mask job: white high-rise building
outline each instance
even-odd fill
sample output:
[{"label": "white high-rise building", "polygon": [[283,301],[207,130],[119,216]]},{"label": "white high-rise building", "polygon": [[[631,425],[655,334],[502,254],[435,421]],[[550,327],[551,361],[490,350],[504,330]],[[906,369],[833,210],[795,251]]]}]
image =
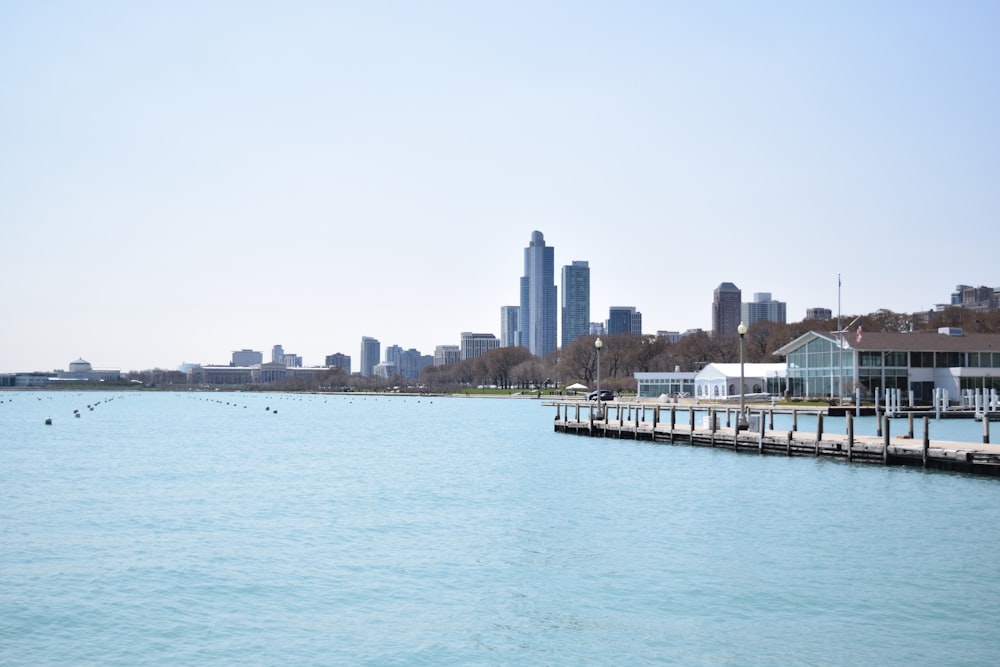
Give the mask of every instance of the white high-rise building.
[{"label": "white high-rise building", "polygon": [[754,301],[750,303],[741,303],[741,310],[742,320],[747,327],[758,321],[768,321],[780,323],[786,323],[786,303],[773,300],[771,293],[754,293]]},{"label": "white high-rise building", "polygon": [[461,334],[460,356],[461,360],[473,359],[483,355],[486,352],[500,347],[500,342],[494,334],[463,332]]}]

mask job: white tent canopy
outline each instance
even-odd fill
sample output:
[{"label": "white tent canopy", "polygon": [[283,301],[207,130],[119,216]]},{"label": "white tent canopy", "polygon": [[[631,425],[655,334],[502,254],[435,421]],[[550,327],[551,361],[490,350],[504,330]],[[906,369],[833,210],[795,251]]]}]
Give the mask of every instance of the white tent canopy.
[{"label": "white tent canopy", "polygon": [[568,391],[584,391],[589,390],[587,386],[580,383],[575,383],[564,388]]}]

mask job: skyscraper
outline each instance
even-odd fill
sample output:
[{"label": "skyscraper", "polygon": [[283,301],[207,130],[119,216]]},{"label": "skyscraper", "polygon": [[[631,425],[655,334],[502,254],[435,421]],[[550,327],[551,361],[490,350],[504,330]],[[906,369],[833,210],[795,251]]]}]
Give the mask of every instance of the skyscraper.
[{"label": "skyscraper", "polygon": [[561,311],[562,319],[561,345],[564,349],[577,338],[588,334],[590,322],[590,276],[589,265],[587,261],[573,261],[571,265],[567,265],[562,268],[562,307]]},{"label": "skyscraper", "polygon": [[741,290],[730,282],[723,282],[714,292],[714,297],[712,309],[712,328],[714,334],[737,334],[741,313]]},{"label": "skyscraper", "polygon": [[500,343],[501,347],[518,346],[518,322],[519,306],[501,306],[501,332]]},{"label": "skyscraper", "polygon": [[641,335],[642,327],[642,315],[635,307],[613,306],[609,308],[609,315],[607,329],[607,334],[629,333]]},{"label": "skyscraper", "polygon": [[372,337],[363,336],[361,344],[360,365],[360,374],[365,377],[371,377],[373,374],[373,368],[379,363],[381,350],[379,341]]},{"label": "skyscraper", "polygon": [[482,333],[462,332],[460,336],[460,357],[462,361],[479,357],[489,351],[500,347],[500,341],[496,338],[494,334]]},{"label": "skyscraper", "polygon": [[782,323],[786,323],[786,304],[772,299],[771,293],[754,293],[754,302],[742,303],[741,310],[741,319],[748,327],[758,321],[768,321]]},{"label": "skyscraper", "polygon": [[342,369],[346,374],[350,375],[351,371],[351,357],[340,353],[334,353],[336,354],[325,356],[325,365],[328,367]]},{"label": "skyscraper", "polygon": [[461,358],[460,346],[456,345],[436,345],[433,361],[433,366],[442,366],[458,362]]},{"label": "skyscraper", "polygon": [[557,348],[557,310],[558,306],[556,288],[554,282],[554,248],[545,244],[543,233],[533,230],[530,244],[524,251],[524,274],[520,281],[520,304],[518,320],[519,345],[528,348],[532,354],[543,358]]},{"label": "skyscraper", "polygon": [[241,349],[243,350],[233,352],[231,365],[243,367],[262,364],[263,359],[263,353],[249,349]]},{"label": "skyscraper", "polygon": [[398,369],[400,366],[400,358],[404,350],[398,345],[390,345],[386,349],[384,361],[394,363]]}]

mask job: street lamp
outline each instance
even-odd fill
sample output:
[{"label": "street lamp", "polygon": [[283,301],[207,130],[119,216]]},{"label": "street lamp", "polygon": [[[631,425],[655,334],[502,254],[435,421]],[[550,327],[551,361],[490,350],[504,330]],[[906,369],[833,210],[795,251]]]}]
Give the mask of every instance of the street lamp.
[{"label": "street lamp", "polygon": [[737,331],[740,338],[740,394],[739,413],[737,421],[737,430],[746,430],[749,426],[745,412],[744,399],[744,389],[745,385],[744,374],[744,338],[748,328],[742,320],[738,326]]},{"label": "street lamp", "polygon": [[600,355],[603,343],[599,336],[595,341],[595,345],[597,357],[597,410],[594,416],[598,419],[603,419],[604,416],[601,397],[600,376]]}]

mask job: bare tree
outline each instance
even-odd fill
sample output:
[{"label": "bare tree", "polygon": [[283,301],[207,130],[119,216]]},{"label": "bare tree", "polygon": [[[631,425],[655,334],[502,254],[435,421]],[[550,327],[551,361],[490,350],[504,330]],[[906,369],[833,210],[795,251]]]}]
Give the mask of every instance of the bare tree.
[{"label": "bare tree", "polygon": [[557,365],[557,374],[566,380],[579,381],[589,385],[593,381],[596,371],[596,359],[595,336],[580,336],[562,350]]},{"label": "bare tree", "polygon": [[480,357],[485,367],[485,371],[492,383],[502,388],[510,388],[512,380],[512,372],[515,367],[533,357],[528,349],[521,347],[503,347],[488,351]]}]

